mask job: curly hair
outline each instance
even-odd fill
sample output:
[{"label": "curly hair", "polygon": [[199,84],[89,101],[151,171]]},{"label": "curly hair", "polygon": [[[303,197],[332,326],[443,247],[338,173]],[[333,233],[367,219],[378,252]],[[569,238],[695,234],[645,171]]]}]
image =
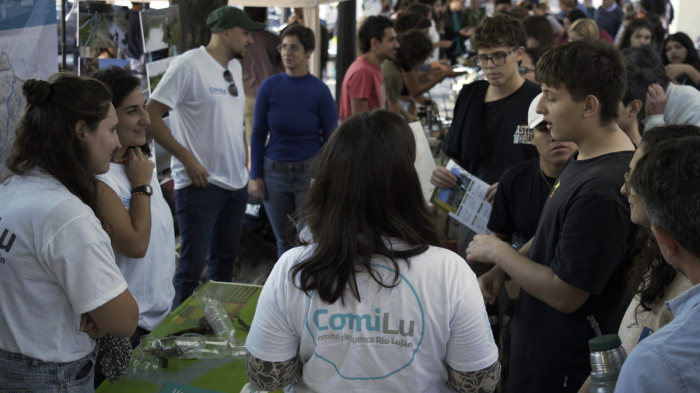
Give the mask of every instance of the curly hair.
[{"label": "curly hair", "polygon": [[[650,227],[640,229],[633,245],[632,255],[635,255],[633,265],[628,273],[627,280],[628,286],[640,300],[639,305],[635,311],[635,323],[639,313],[651,311],[654,304],[665,295],[666,290],[676,277],[676,270],[669,264],[665,262],[657,243],[654,238]],[[690,125],[671,125],[652,128],[644,133],[639,148],[648,151],[659,143],[669,140],[692,136],[700,136],[700,128]]]},{"label": "curly hair", "polygon": [[407,72],[411,71],[414,68],[425,61],[431,53],[433,48],[432,43],[421,31],[413,30],[400,35],[398,38],[400,44],[395,57],[395,63],[402,69]]},{"label": "curly hair", "polygon": [[502,46],[515,47],[526,47],[526,34],[525,29],[519,20],[507,14],[498,14],[492,17],[484,18],[477,28],[475,29],[474,34],[471,39],[472,46],[476,49],[488,49]]},{"label": "curly hair", "polygon": [[411,12],[404,12],[398,16],[394,26],[396,33],[399,34],[404,33],[410,30],[417,29],[429,28],[431,25],[430,20],[417,13]]}]

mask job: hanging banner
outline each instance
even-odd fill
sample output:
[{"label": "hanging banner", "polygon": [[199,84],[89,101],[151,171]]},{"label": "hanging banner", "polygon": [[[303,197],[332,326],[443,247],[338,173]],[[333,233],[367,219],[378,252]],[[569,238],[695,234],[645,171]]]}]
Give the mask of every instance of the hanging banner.
[{"label": "hanging banner", "polygon": [[15,129],[25,109],[25,102],[22,92],[22,83],[28,79],[44,79],[58,70],[58,53],[56,0],[24,0],[20,1],[0,0],[0,182],[11,174],[4,164],[14,142],[15,136]]}]

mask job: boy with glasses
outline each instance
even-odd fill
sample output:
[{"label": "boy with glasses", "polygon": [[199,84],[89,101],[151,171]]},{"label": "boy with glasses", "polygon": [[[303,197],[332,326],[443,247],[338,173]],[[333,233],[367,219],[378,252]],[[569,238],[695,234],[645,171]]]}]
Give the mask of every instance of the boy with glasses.
[{"label": "boy with glasses", "polygon": [[[244,58],[247,48],[254,43],[250,31],[265,29],[265,24],[252,21],[244,12],[234,7],[224,6],[213,11],[205,21],[213,33],[208,46],[193,49],[176,58],[171,64],[151,97],[148,110],[152,122],[148,130],[156,141],[172,155],[172,174],[175,181],[175,200],[182,245],[182,252],[174,282],[176,293],[173,305],[177,306],[190,296],[196,287],[208,256],[207,278],[211,280],[231,282],[248,196],[247,146],[245,142],[243,124],[245,100],[240,59]],[[169,111],[172,133],[161,119]]]},{"label": "boy with glasses", "polygon": [[[538,156],[537,151],[533,145],[513,144],[513,135],[519,125],[527,125],[529,104],[541,91],[537,84],[526,80],[520,75],[518,68],[525,49],[526,37],[524,28],[518,20],[508,15],[501,14],[485,19],[476,29],[471,41],[478,54],[476,61],[484,71],[488,81],[477,81],[463,87],[455,106],[454,119],[443,146],[443,152],[466,170],[489,184],[496,183],[505,170],[515,165]],[[440,188],[451,188],[456,183],[456,177],[441,165],[433,172],[431,183]],[[475,233],[464,226],[460,226],[458,254],[463,256],[467,245]],[[472,266],[478,276],[489,267]],[[491,201],[495,192],[495,186],[489,197]]]},{"label": "boy with glasses", "polygon": [[637,230],[630,220],[630,205],[619,190],[634,152],[634,145],[616,123],[620,102],[626,91],[625,60],[616,48],[599,40],[585,39],[552,48],[538,62],[536,72],[544,93],[537,107],[537,112],[543,115],[553,139],[577,143],[579,150],[570,157],[559,174],[544,206],[534,238],[523,249],[528,252],[518,253],[509,245],[491,236],[477,235],[467,249],[467,260],[497,264],[494,268],[479,279],[483,292],[502,286],[506,273],[521,286],[513,322],[509,384],[509,392],[576,392],[590,373],[588,340],[596,335],[586,317],[594,316],[604,334],[615,333],[630,301],[625,284],[629,247]]}]

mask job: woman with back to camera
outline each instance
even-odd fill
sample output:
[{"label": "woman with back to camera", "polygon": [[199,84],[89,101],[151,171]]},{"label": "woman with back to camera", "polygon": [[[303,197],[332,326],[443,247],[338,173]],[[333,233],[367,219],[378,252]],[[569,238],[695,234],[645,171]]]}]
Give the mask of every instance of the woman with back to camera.
[{"label": "woman with back to camera", "polygon": [[0,388],[15,391],[50,392],[90,392],[94,391],[92,369],[97,353],[95,339],[107,335],[130,337],[136,328],[139,308],[127,288],[127,284],[115,263],[109,237],[102,228],[104,216],[98,205],[98,182],[95,175],[107,172],[113,152],[120,147],[116,132],[117,120],[109,89],[99,81],[59,72],[46,81],[30,79],[21,86],[28,104],[16,130],[16,139],[6,165],[15,174],[0,185],[0,228],[3,234],[0,243],[0,337]]},{"label": "woman with back to camera", "polygon": [[384,110],[354,115],[340,125],[322,151],[312,187],[300,211],[300,218],[307,222],[312,242],[290,250],[277,262],[262,291],[247,343],[247,368],[252,387],[259,390],[276,390],[292,383],[296,392],[400,391],[405,392],[493,392],[500,376],[500,363],[475,275],[459,256],[441,247],[442,237],[429,214],[414,165],[416,148],[414,137],[408,125],[397,115]]},{"label": "woman with back to camera", "polygon": [[[175,292],[172,281],[175,271],[175,239],[172,213],[162,194],[153,163],[148,158],[151,150],[146,137],[146,128],[150,122],[139,80],[128,71],[116,66],[95,73],[94,78],[106,84],[112,91],[111,101],[115,108],[118,121],[117,133],[121,147],[115,151],[107,173],[98,176],[99,206],[104,215],[107,232],[111,239],[117,263],[139,307],[139,319],[137,331],[131,337],[131,345],[134,349],[139,343],[140,337],[149,333],[166,318],[171,308]],[[96,384],[101,377],[99,372],[96,376]]]},{"label": "woman with back to camera", "polygon": [[700,89],[700,59],[691,39],[684,33],[681,32],[670,35],[666,40],[662,49],[662,59],[665,65],[666,72],[669,78],[679,84],[684,85],[690,85]]},{"label": "woman with back to camera", "polygon": [[[674,319],[673,314],[665,308],[665,303],[675,298],[692,287],[690,280],[665,261],[651,230],[649,219],[640,197],[630,185],[630,180],[636,165],[645,153],[661,142],[691,136],[700,136],[700,128],[690,125],[671,125],[656,127],[644,132],[642,139],[629,165],[629,171],[625,175],[625,181],[621,188],[620,192],[627,197],[630,205],[630,220],[640,226],[632,250],[633,264],[628,274],[627,281],[629,288],[635,295],[625,313],[618,331],[623,347],[628,355],[633,350],[637,343],[653,332],[657,331]],[[590,386],[590,376],[580,389],[578,393],[588,393]]]},{"label": "woman with back to camera", "polygon": [[[251,167],[249,191],[255,198],[262,199],[277,241],[278,257],[291,247],[287,239],[287,228],[291,222],[289,218],[301,204],[310,186],[309,170],[313,164],[314,157],[328,139],[338,122],[338,111],[328,87],[320,80],[308,72],[308,60],[315,48],[314,32],[310,29],[299,25],[292,25],[281,32],[279,49],[286,72],[271,76],[261,84],[255,103],[253,130],[251,140]],[[265,144],[269,135],[269,143]]]}]

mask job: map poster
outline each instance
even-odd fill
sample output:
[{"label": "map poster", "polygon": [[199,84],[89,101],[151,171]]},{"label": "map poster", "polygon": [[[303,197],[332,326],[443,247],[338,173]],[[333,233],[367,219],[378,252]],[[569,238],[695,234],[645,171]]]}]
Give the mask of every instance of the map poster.
[{"label": "map poster", "polygon": [[56,0],[22,0],[12,1],[0,0],[0,64],[0,182],[10,176],[10,171],[5,167],[4,162],[12,147],[15,137],[15,129],[25,109],[25,102],[21,87],[23,82],[28,79],[45,79],[58,70],[57,19]]}]

